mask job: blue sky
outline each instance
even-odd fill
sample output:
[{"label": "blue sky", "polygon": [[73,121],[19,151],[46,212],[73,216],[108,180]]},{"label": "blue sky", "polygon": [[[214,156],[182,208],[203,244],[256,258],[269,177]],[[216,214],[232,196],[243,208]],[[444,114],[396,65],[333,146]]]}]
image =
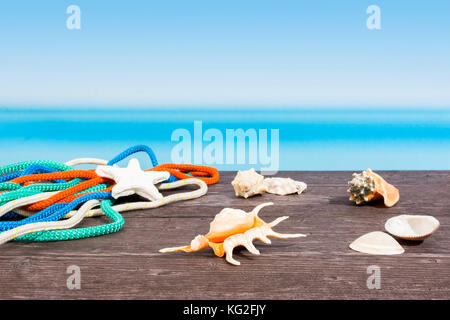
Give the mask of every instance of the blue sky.
[{"label": "blue sky", "polygon": [[[203,106],[386,107],[450,107],[450,2],[441,0],[419,1],[373,1],[227,0],[212,0],[85,1],[17,0],[0,2],[0,107],[51,107],[96,106],[100,107]],[[81,30],[67,30],[66,25],[66,8],[73,3],[81,8]],[[366,26],[366,8],[373,3],[381,8],[381,30],[368,30]]]}]

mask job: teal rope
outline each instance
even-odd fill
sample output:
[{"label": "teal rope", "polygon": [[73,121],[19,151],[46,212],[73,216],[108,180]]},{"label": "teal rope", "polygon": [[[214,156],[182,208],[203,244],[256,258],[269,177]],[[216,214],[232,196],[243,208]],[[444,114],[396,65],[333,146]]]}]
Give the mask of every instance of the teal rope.
[{"label": "teal rope", "polygon": [[4,183],[0,183],[0,191],[8,191],[20,189],[22,186],[19,184],[8,182],[2,182]]},{"label": "teal rope", "polygon": [[[22,185],[16,184],[19,187],[14,190],[7,193],[0,193],[0,203],[8,202],[20,198],[29,196],[43,192],[50,191],[58,191],[67,189],[76,185],[83,180],[76,178],[69,182],[65,183],[41,184],[37,184],[29,185],[24,187],[20,186]],[[2,185],[3,183],[0,186],[0,190],[5,190]],[[15,183],[7,183],[9,184],[13,184]]]},{"label": "teal rope", "polygon": [[[34,184],[23,187],[19,184],[8,182],[0,183],[0,191],[10,191],[9,193],[0,193],[0,205],[1,205],[9,201],[15,200],[19,198],[30,196],[41,192],[50,191],[60,191],[74,186],[83,180],[77,178],[65,183],[54,183]],[[0,167],[0,175],[6,174],[19,171],[24,170],[33,165],[44,165],[56,169],[65,171],[74,169],[71,167],[54,161],[44,160],[34,160],[30,161],[26,161],[4,166]]]},{"label": "teal rope", "polygon": [[32,165],[41,165],[56,169],[65,171],[68,170],[73,170],[73,168],[62,163],[57,162],[48,160],[31,160],[29,161],[25,161],[12,164],[0,167],[0,175],[2,175],[6,174],[23,170],[27,168]]},{"label": "teal rope", "polygon": [[[102,200],[100,206],[103,211],[113,222],[109,224],[85,228],[78,228],[66,230],[61,230],[43,231],[25,235],[14,239],[16,241],[35,241],[39,242],[44,241],[72,240],[98,236],[119,231],[123,227],[124,221],[123,217],[116,211],[112,207],[112,200]],[[9,197],[5,195],[3,200],[0,194],[0,203],[9,198],[20,195],[19,198],[24,196],[25,194],[30,195],[37,193],[37,192],[62,190],[68,188],[70,183],[74,185],[82,181],[79,179],[73,179],[71,182],[58,184],[41,184],[31,185],[24,187],[10,183],[0,184],[0,190],[12,190],[13,195]],[[0,176],[6,174],[23,170],[32,165],[41,165],[60,170],[72,170],[74,169],[66,165],[51,161],[43,160],[26,161],[6,166],[0,168]],[[153,165],[157,165],[156,157],[154,156],[153,152],[149,153],[147,146],[145,150],[141,150],[143,146],[128,149],[128,150],[109,162],[109,165],[137,151],[146,151],[149,155],[152,161]],[[83,191],[79,193],[83,193],[104,190],[108,185],[104,184],[100,184]]]}]

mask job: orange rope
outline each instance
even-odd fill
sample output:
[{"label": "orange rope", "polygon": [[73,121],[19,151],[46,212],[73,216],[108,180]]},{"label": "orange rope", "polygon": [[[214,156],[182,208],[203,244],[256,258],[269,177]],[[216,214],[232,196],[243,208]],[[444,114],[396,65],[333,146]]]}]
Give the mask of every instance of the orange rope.
[{"label": "orange rope", "polygon": [[[98,177],[81,183],[65,190],[61,191],[49,198],[33,204],[26,209],[32,211],[37,211],[41,210],[62,200],[79,192],[94,186],[98,184],[103,183],[111,182],[112,180],[100,177]],[[75,197],[81,196],[80,194]]]},{"label": "orange rope", "polygon": [[11,182],[19,184],[22,184],[26,182],[37,181],[54,180],[68,178],[95,178],[99,176],[95,172],[92,168],[91,170],[73,170],[57,172],[52,173],[36,174],[29,175],[18,177],[10,181]]},{"label": "orange rope", "polygon": [[[91,178],[72,187],[62,191],[47,199],[33,204],[27,207],[27,210],[34,211],[39,211],[58,202],[70,202],[75,199],[88,193],[76,194],[82,191],[101,183],[110,183],[114,181],[100,177],[95,172],[92,168],[91,170],[74,170],[51,173],[29,175],[16,178],[10,181],[19,184],[29,184],[38,181],[48,181],[60,179],[83,178]],[[183,179],[196,178],[201,180],[208,184],[213,184],[217,182],[219,178],[219,173],[216,168],[198,165],[182,164],[173,164],[169,163],[156,166],[145,171],[167,171],[178,179]],[[113,185],[101,191],[106,192],[112,191]]]},{"label": "orange rope", "polygon": [[217,169],[212,167],[196,165],[186,164],[178,164],[169,163],[165,164],[162,164],[145,171],[167,171],[174,176],[179,179],[184,179],[195,178],[199,179],[203,181],[208,185],[217,183],[219,179],[219,173]]}]

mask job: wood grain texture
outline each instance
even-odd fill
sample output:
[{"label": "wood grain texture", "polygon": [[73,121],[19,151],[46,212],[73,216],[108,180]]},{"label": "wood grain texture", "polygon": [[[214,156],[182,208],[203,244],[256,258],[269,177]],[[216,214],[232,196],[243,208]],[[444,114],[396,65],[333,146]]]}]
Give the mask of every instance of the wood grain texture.
[{"label": "wood grain texture", "polygon": [[[335,299],[450,299],[450,172],[444,171],[379,172],[386,180],[400,188],[401,200],[394,208],[385,208],[380,204],[357,207],[348,200],[346,189],[352,172],[280,172],[278,176],[290,177],[308,183],[308,189],[305,194],[282,197],[268,194],[247,199],[236,197],[230,184],[235,172],[222,172],[220,183],[210,187],[207,195],[199,199],[177,203],[151,210],[124,213],[125,225],[122,231],[111,235],[68,242],[36,243],[11,242],[0,246],[0,299],[66,299]],[[165,247],[188,244],[195,235],[206,233],[215,214],[225,207],[239,208],[248,211],[258,204],[272,200],[276,205],[262,209],[260,216],[269,221],[281,215],[290,215],[289,219],[277,226],[276,231],[290,233],[306,233],[308,237],[288,240],[274,239],[270,246],[255,242],[262,255],[255,256],[243,249],[236,249],[235,258],[241,262],[241,266],[234,266],[217,257],[209,250],[190,254],[184,253],[162,254],[157,251]],[[371,256],[352,251],[347,246],[363,233],[384,229],[384,221],[398,214],[427,214],[435,216],[441,223],[440,229],[431,237],[420,243],[401,242],[406,252],[399,256]],[[67,275],[66,270],[71,264],[81,267],[81,290],[69,290],[66,285]],[[367,266],[376,265],[381,268],[381,290],[367,289]],[[83,226],[102,223],[107,219],[101,216],[83,222]]]}]

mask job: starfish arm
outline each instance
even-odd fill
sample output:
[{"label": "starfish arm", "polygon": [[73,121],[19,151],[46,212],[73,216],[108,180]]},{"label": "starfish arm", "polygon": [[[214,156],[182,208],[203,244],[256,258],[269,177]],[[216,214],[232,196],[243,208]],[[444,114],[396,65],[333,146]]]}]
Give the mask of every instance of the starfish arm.
[{"label": "starfish arm", "polygon": [[166,171],[147,171],[149,172],[145,172],[145,175],[153,184],[157,184],[166,180],[170,178],[170,173]]},{"label": "starfish arm", "polygon": [[112,197],[115,199],[119,199],[117,198],[129,196],[135,194],[135,191],[133,190],[119,190],[119,191],[114,187],[112,190]]},{"label": "starfish arm", "polygon": [[127,168],[127,169],[131,169],[132,171],[139,172],[143,170],[141,168],[139,162],[136,158],[132,158],[129,162]]},{"label": "starfish arm", "polygon": [[114,177],[114,168],[110,166],[98,166],[95,171],[98,176],[106,178],[113,179]]},{"label": "starfish arm", "polygon": [[151,201],[154,201],[159,200],[163,198],[163,196],[159,191],[154,185],[149,185],[142,188],[137,189],[136,192],[139,195]]}]

